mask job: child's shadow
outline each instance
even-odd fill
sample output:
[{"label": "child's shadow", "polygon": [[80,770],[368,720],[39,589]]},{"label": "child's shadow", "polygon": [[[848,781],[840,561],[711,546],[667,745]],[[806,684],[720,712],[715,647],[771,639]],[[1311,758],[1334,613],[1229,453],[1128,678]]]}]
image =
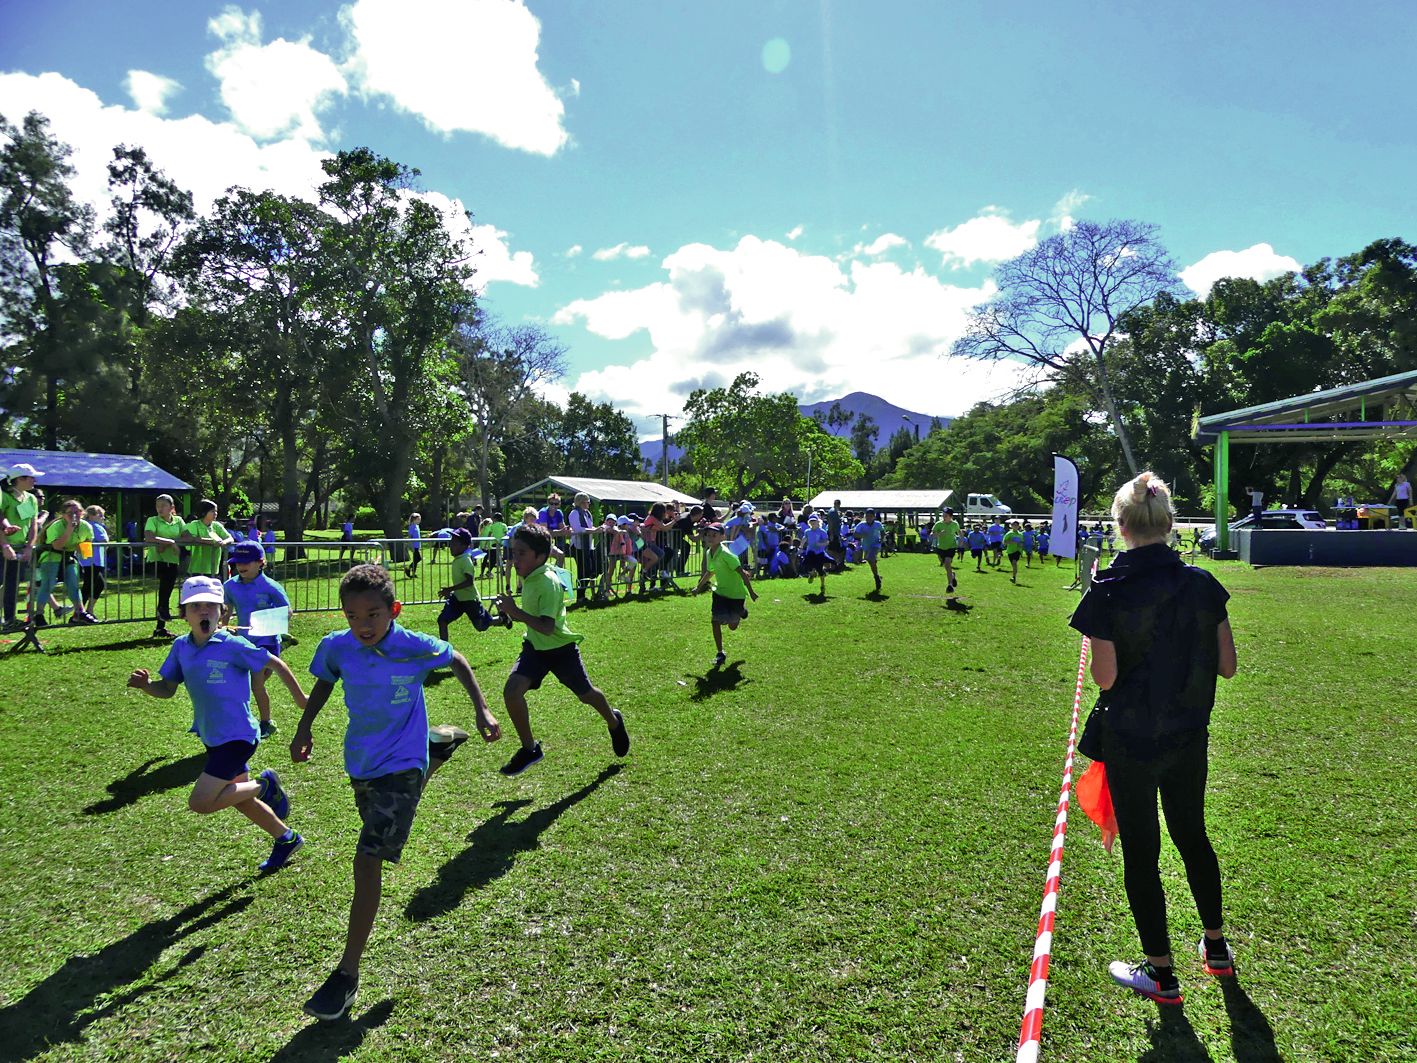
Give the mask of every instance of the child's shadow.
[{"label": "child's shadow", "polygon": [[882,592],[877,590],[872,590],[861,596],[861,600],[876,602],[881,602],[888,601],[890,597]]},{"label": "child's shadow", "polygon": [[509,822],[513,813],[531,804],[531,800],[501,801],[494,804],[499,811],[467,835],[468,847],[440,867],[434,881],[417,891],[406,904],[405,915],[410,921],[421,922],[454,910],[468,891],[478,889],[506,874],[515,864],[518,853],[537,849],[539,837],[562,813],[588,796],[604,782],[622,771],[622,765],[614,764],[602,770],[594,780],[572,793],[516,822]]},{"label": "child's shadow", "polygon": [[957,598],[950,597],[946,599],[945,608],[951,611],[966,614],[974,607]]},{"label": "child's shadow", "polygon": [[711,670],[700,677],[687,672],[687,677],[694,680],[695,690],[690,696],[691,701],[702,701],[719,693],[732,690],[752,681],[741,674],[741,666],[744,662],[739,660]]},{"label": "child's shadow", "polygon": [[250,905],[252,897],[231,898],[249,883],[246,879],[190,905],[166,919],[155,920],[93,954],[69,956],[61,967],[35,986],[21,999],[0,1010],[0,1055],[7,1059],[27,1059],[60,1044],[82,1041],[84,1030],[154,991],[165,992],[163,984],[200,959],[207,947],[204,943],[188,949],[171,967],[155,977],[151,973],[165,952],[193,934],[206,929]]},{"label": "child's shadow", "polygon": [[805,603],[812,605],[821,605],[832,599],[826,594],[807,593],[802,596]]},{"label": "child's shadow", "polygon": [[385,1024],[394,1010],[394,1001],[386,998],[355,1018],[348,1016],[343,1020],[334,1022],[317,1021],[305,1027],[281,1049],[270,1057],[272,1063],[279,1061],[315,1061],[344,1059],[360,1046],[369,1032]]},{"label": "child's shadow", "polygon": [[82,810],[85,815],[98,815],[116,811],[135,803],[142,797],[158,792],[181,787],[194,783],[200,775],[205,762],[205,754],[200,753],[178,760],[171,761],[155,768],[164,758],[151,758],[124,776],[108,784],[109,798],[90,804]]}]

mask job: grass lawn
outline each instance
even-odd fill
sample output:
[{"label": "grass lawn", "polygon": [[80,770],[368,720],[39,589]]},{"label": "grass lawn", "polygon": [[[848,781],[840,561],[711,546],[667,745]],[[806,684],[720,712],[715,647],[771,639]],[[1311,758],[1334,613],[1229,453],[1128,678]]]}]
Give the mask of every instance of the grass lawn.
[{"label": "grass lawn", "polygon": [[[574,613],[590,674],[626,714],[635,748],[617,763],[598,717],[552,683],[531,697],[546,760],[517,780],[497,774],[513,743],[467,745],[430,785],[402,864],[391,870],[351,1021],[319,1026],[299,1009],[340,955],[358,822],[339,754],[344,714],[334,701],[318,722],[314,760],[292,766],[286,747],[297,713],[274,683],[277,735],[254,763],[281,769],[307,847],[277,876],[255,878],[267,839],[234,811],[198,818],[184,804],[201,762],[185,695],[164,703],[123,687],[130,669],[160,665],[166,651],[139,625],[51,629],[49,654],[4,658],[0,746],[0,1059],[165,1059],[860,1060],[1012,1060],[1050,843],[1078,656],[1064,569],[962,576],[969,613],[947,611],[934,558],[900,554],[882,563],[886,595],[874,599],[865,568],[831,579],[826,603],[805,602],[803,581],[763,581],[750,620],[728,639],[729,666],[713,674],[706,598],[661,598]],[[1044,1060],[1392,1060],[1417,1058],[1410,1008],[1417,941],[1413,637],[1417,571],[1251,569],[1232,563],[1218,569],[1231,592],[1241,674],[1222,686],[1213,724],[1209,809],[1239,977],[1227,986],[1202,974],[1191,950],[1200,930],[1174,850],[1162,851],[1185,1009],[1161,1009],[1110,985],[1106,962],[1138,955],[1120,870],[1080,812],[1070,822],[1044,1032]],[[455,635],[497,710],[520,636],[461,625]],[[471,726],[472,711],[457,682],[442,676],[428,691],[431,718]],[[297,645],[286,655],[301,676],[336,614],[296,616]],[[409,626],[434,631],[434,606],[406,610]]]}]

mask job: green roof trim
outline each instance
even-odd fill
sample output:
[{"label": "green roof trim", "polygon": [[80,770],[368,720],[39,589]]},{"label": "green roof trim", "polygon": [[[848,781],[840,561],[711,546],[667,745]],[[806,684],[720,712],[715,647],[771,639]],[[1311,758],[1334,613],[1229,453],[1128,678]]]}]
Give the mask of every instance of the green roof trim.
[{"label": "green roof trim", "polygon": [[[1319,418],[1343,414],[1355,410],[1366,411],[1367,406],[1402,397],[1417,403],[1417,371],[1409,371],[1359,383],[1324,390],[1200,418],[1193,437],[1201,443],[1214,443],[1221,432],[1228,432],[1232,442],[1355,440],[1367,438],[1417,437],[1417,430],[1411,426],[1378,421],[1356,423],[1349,421],[1328,427]],[[1245,426],[1288,424],[1301,419],[1312,423],[1301,435],[1275,431],[1246,431]]]}]

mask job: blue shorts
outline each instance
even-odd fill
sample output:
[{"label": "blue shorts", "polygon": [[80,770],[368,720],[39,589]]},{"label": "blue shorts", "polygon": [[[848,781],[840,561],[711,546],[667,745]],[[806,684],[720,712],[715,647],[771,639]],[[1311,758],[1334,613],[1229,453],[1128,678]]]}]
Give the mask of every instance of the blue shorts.
[{"label": "blue shorts", "polygon": [[[463,600],[454,596],[447,598],[438,618],[438,624],[443,625],[451,625],[464,615],[481,631],[486,630],[490,622],[490,618],[479,599]],[[479,618],[487,618],[489,622],[484,622]]]},{"label": "blue shorts", "polygon": [[538,650],[528,641],[524,641],[520,655],[512,671],[512,676],[520,676],[528,682],[528,689],[537,690],[547,674],[553,674],[561,684],[578,696],[594,688],[586,672],[576,644],[572,643],[549,650]]},{"label": "blue shorts", "polygon": [[203,768],[203,773],[222,780],[231,781],[242,775],[250,773],[248,763],[256,748],[255,743],[243,741],[230,741],[216,746],[206,746],[208,755]]}]

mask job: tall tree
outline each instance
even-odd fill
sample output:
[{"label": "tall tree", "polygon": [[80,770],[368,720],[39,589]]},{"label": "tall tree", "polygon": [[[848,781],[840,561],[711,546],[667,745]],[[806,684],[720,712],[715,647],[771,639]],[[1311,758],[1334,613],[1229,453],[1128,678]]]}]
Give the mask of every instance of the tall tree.
[{"label": "tall tree", "polygon": [[1070,377],[1085,384],[1107,415],[1127,466],[1134,473],[1139,470],[1128,428],[1114,395],[1111,356],[1123,316],[1176,287],[1175,265],[1158,240],[1156,226],[1131,220],[1114,220],[1104,224],[1082,221],[1038,244],[1035,248],[1001,265],[996,272],[997,296],[973,310],[966,332],[953,346],[952,353],[975,358],[1020,360],[1036,367],[1040,376],[1055,380]]},{"label": "tall tree", "polygon": [[609,402],[595,403],[579,392],[572,392],[551,433],[561,454],[563,463],[560,471],[568,475],[626,479],[634,477],[640,468],[639,444],[633,421]]},{"label": "tall tree", "polygon": [[868,466],[875,452],[875,441],[879,435],[880,428],[869,414],[858,414],[851,428],[850,438],[854,456],[864,466]]}]

